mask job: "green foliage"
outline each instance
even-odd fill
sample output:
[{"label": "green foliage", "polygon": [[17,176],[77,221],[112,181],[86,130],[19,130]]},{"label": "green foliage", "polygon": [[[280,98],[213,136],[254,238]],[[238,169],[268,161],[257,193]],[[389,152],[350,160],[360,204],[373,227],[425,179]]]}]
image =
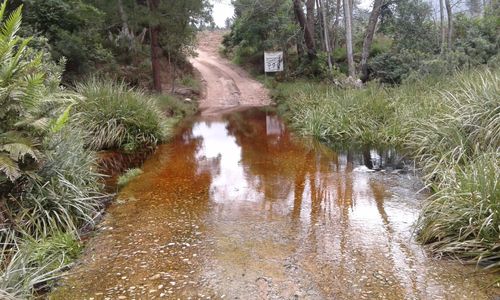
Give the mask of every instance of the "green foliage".
[{"label": "green foliage", "polygon": [[394,47],[398,50],[406,50],[424,52],[432,54],[439,52],[439,41],[436,29],[432,20],[432,10],[429,4],[422,0],[401,0],[392,2],[386,7],[382,17],[381,27],[380,31],[388,36],[392,36],[395,42]]},{"label": "green foliage", "polygon": [[231,32],[224,38],[223,45],[228,56],[234,56],[236,62],[240,64],[249,64],[256,66],[256,62],[261,62],[263,56],[263,52],[267,50],[286,49],[290,47],[295,41],[300,30],[297,24],[295,24],[291,2],[290,0],[281,0],[277,1],[271,0],[262,1],[242,0],[234,1],[236,19],[231,28]]},{"label": "green foliage", "polygon": [[178,119],[195,114],[197,110],[197,105],[193,102],[188,102],[169,95],[158,95],[154,96],[155,101],[156,99],[157,104],[162,111],[166,112],[166,114],[174,119]]},{"label": "green foliage", "polygon": [[75,119],[77,123],[89,133],[86,143],[89,148],[94,150],[113,149],[121,149],[128,152],[132,152],[142,147],[155,147],[158,142],[163,140],[167,135],[164,116],[158,108],[154,99],[141,91],[129,88],[123,83],[119,83],[93,78],[84,83],[77,84],[76,91],[85,97],[75,105],[76,114]]},{"label": "green foliage", "polygon": [[[153,147],[166,136],[165,118],[159,108],[160,97],[156,98],[129,88],[123,83],[93,80],[77,85],[76,91],[68,91],[60,86],[64,60],[59,64],[53,63],[49,54],[43,50],[46,45],[43,38],[22,38],[18,36],[21,23],[21,8],[13,10],[9,17],[4,17],[7,5],[4,0],[0,9],[0,128],[0,298],[12,299],[29,298],[35,290],[49,288],[51,282],[80,252],[78,234],[85,228],[91,228],[102,207],[102,201],[110,196],[102,194],[102,176],[96,172],[97,166],[94,150],[108,147],[131,151],[143,146]],[[93,9],[78,1],[32,1],[26,3],[48,10],[48,5],[55,5],[53,12],[47,11],[47,24],[69,17],[68,12],[76,13],[87,20],[92,19],[81,15],[82,9],[93,14]],[[63,21],[68,32],[83,25],[77,19]],[[171,106],[180,114],[193,110],[192,106],[187,107],[171,102]],[[38,52],[30,47],[31,40],[43,45]],[[44,29],[53,33],[61,32],[52,25]],[[76,6],[69,7],[70,2]]]},{"label": "green foliage", "polygon": [[489,267],[498,269],[500,265],[500,249],[498,243],[500,235],[500,189],[498,185],[500,181],[500,157],[498,152],[486,152],[463,164],[454,166],[446,172],[446,179],[436,188],[437,192],[429,198],[423,209],[418,225],[419,229],[418,235],[419,241],[429,245],[430,250],[437,254],[458,257],[468,262],[485,265]]},{"label": "green foliage", "polygon": [[24,17],[27,30],[38,33],[48,38],[52,55],[55,60],[65,57],[67,61],[66,75],[72,77],[90,72],[95,69],[97,63],[110,62],[112,59],[110,52],[103,47],[103,38],[100,32],[104,25],[104,14],[93,6],[82,0],[29,0],[23,2],[25,6],[24,13]]},{"label": "green foliage", "polygon": [[33,52],[28,46],[30,39],[22,39],[16,36],[21,24],[21,7],[12,12],[10,16],[4,17],[7,4],[6,0],[0,7],[0,59],[2,63],[0,70],[0,105],[2,109],[0,113],[0,184],[4,182],[6,178],[14,183],[25,171],[35,168],[34,163],[26,158],[29,158],[35,162],[40,159],[40,153],[35,149],[36,137],[29,133],[20,125],[26,120],[33,120],[38,115],[44,90],[44,79],[43,66],[40,53]]},{"label": "green foliage", "polygon": [[142,170],[138,168],[133,168],[135,169],[130,169],[126,171],[123,175],[119,176],[117,183],[120,188],[124,187],[125,186],[131,181],[143,173],[143,171]]},{"label": "green foliage", "polygon": [[[39,239],[34,239],[26,235],[15,244],[17,250],[6,266],[4,271],[0,275],[0,298],[5,299],[25,299],[30,298],[35,291],[49,287],[51,280],[57,278],[57,273],[67,267],[78,256],[81,251],[81,246],[74,235],[70,233],[56,232],[52,236]],[[1,258],[6,260],[6,257]]]},{"label": "green foliage", "polygon": [[29,178],[23,187],[23,191],[19,197],[8,202],[10,209],[17,220],[16,230],[24,232],[34,237],[40,237],[48,235],[53,231],[75,232],[84,225],[93,224],[95,216],[99,210],[101,200],[106,196],[98,192],[102,187],[100,182],[101,176],[95,172],[96,166],[96,159],[94,153],[84,148],[84,132],[75,128],[67,127],[62,130],[47,136],[43,144],[45,160],[43,165],[34,178]]}]

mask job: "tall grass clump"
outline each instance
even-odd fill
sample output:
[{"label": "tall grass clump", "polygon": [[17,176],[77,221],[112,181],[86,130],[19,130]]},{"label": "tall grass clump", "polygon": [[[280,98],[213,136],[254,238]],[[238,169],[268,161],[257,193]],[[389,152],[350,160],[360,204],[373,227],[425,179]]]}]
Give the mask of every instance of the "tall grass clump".
[{"label": "tall grass clump", "polygon": [[114,149],[132,152],[143,147],[154,147],[167,136],[166,118],[158,108],[157,103],[153,98],[142,91],[130,88],[126,84],[95,78],[76,85],[76,91],[85,98],[75,106],[77,113],[75,117],[80,126],[90,133],[87,142],[88,148],[95,150]]},{"label": "tall grass clump", "polygon": [[408,136],[408,147],[412,150],[417,162],[424,170],[424,178],[435,192],[424,207],[421,217],[418,223],[420,241],[429,245],[432,250],[439,254],[448,254],[495,267],[500,267],[500,189],[498,185],[500,173],[500,77],[499,70],[457,75],[458,86],[452,89],[441,91],[439,100],[447,107],[447,111],[436,115],[422,124]]},{"label": "tall grass clump", "polygon": [[16,249],[10,257],[1,257],[6,264],[2,266],[3,270],[0,274],[0,299],[13,300],[30,298],[36,293],[50,288],[49,282],[59,277],[60,272],[69,266],[74,259],[80,254],[82,247],[75,237],[70,233],[55,232],[49,237],[45,237],[41,239],[35,239],[29,236],[25,236],[18,238],[14,247]]}]

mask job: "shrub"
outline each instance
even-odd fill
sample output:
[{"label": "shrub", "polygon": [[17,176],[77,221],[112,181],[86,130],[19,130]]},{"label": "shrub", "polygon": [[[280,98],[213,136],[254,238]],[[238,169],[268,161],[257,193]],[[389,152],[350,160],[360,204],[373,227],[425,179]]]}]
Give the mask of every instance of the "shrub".
[{"label": "shrub", "polygon": [[120,149],[130,153],[142,147],[154,147],[167,136],[165,118],[158,108],[155,100],[141,91],[129,88],[123,83],[118,83],[94,78],[76,85],[76,91],[85,97],[75,106],[77,113],[75,117],[79,125],[90,133],[86,143],[91,150]]},{"label": "shrub", "polygon": [[103,187],[100,182],[101,176],[95,172],[96,168],[96,159],[94,153],[84,148],[84,133],[80,130],[68,126],[59,132],[48,135],[43,144],[45,159],[44,164],[38,172],[36,177],[29,178],[22,187],[22,192],[18,198],[7,201],[10,209],[16,217],[16,230],[21,231],[35,237],[46,236],[55,231],[70,232],[76,232],[84,225],[92,225],[100,207],[104,195],[98,192]]}]

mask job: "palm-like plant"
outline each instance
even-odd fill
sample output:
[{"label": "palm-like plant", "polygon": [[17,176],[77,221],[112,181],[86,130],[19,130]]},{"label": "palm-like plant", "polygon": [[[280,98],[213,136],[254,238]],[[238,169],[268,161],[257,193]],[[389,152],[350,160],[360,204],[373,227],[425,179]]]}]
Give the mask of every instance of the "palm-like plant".
[{"label": "palm-like plant", "polygon": [[36,162],[40,159],[40,154],[35,147],[37,143],[36,138],[19,128],[25,119],[29,119],[36,114],[44,88],[44,79],[45,75],[42,69],[42,57],[40,53],[34,53],[28,47],[29,39],[24,39],[17,36],[21,23],[21,7],[18,8],[7,17],[4,17],[8,1],[4,1],[0,7],[0,108],[0,164],[0,183],[7,179],[13,182],[21,176],[23,167],[26,168],[27,164],[25,158],[29,157]]}]

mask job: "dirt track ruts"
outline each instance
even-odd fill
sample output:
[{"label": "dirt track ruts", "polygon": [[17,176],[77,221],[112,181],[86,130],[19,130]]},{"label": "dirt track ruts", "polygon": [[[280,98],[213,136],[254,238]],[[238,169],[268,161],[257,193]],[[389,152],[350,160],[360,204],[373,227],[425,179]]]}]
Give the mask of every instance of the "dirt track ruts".
[{"label": "dirt track ruts", "polygon": [[221,33],[207,33],[201,35],[198,49],[197,50],[198,56],[190,60],[194,68],[200,72],[204,86],[204,91],[203,96],[200,102],[200,109],[204,115],[212,114],[248,106],[264,106],[272,104],[267,89],[259,82],[251,78],[247,72],[238,66],[232,64],[226,59],[220,56],[217,50],[221,40]]}]

